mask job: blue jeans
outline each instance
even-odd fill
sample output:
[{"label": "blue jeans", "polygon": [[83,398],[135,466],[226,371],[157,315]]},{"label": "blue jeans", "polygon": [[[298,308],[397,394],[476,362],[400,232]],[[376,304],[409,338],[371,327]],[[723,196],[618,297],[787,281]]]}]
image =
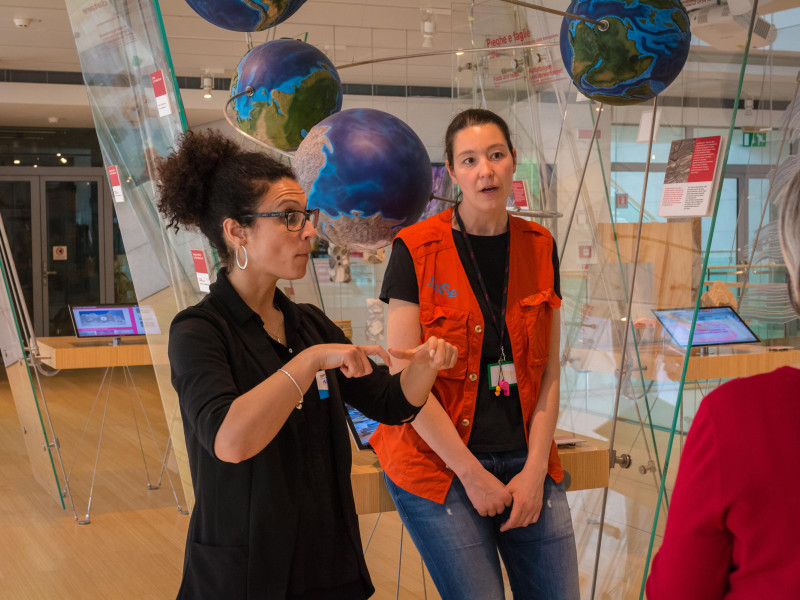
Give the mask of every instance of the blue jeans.
[{"label": "blue jeans", "polygon": [[[387,486],[401,519],[420,553],[443,600],[503,600],[504,588],[498,554],[498,550],[506,569],[514,598],[526,600],[577,600],[580,596],[576,547],[570,512],[563,483],[557,484],[547,475],[545,479],[542,510],[537,522],[526,527],[500,532],[499,528],[508,517],[510,508],[495,517],[481,517],[473,507],[459,479],[455,477],[443,504],[424,499],[400,488],[385,476]],[[527,457],[527,451],[516,452],[476,454],[482,465],[506,485],[521,470]]]}]

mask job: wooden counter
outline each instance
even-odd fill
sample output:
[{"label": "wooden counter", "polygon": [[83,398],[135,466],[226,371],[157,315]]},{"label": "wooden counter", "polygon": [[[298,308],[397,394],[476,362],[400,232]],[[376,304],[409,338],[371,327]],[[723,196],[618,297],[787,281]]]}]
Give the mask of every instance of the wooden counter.
[{"label": "wooden counter", "polygon": [[144,336],[128,339],[123,338],[117,346],[110,345],[113,338],[109,337],[87,338],[79,338],[72,336],[65,337],[49,337],[37,338],[41,362],[54,369],[99,368],[121,366],[135,366],[152,364],[150,350]]},{"label": "wooden counter", "polygon": [[[575,447],[558,449],[563,469],[570,474],[571,482],[568,491],[573,491],[606,487],[609,480],[609,455],[607,447],[600,449],[600,441],[573,435],[567,432],[557,431],[557,435],[565,435],[587,439],[585,443]],[[353,448],[353,468],[351,474],[351,480],[358,514],[366,514],[396,510],[383,480],[383,472],[374,453],[370,451],[360,451]]]},{"label": "wooden counter", "polygon": [[[767,347],[752,347],[748,349],[726,349],[724,353],[705,356],[697,355],[690,356],[689,363],[686,374],[686,381],[697,381],[743,377],[769,372],[777,368],[800,363],[800,350],[769,351]],[[663,352],[655,352],[651,350],[642,350],[639,355],[644,369],[643,375],[645,379],[657,381],[680,381],[685,354],[669,348]],[[584,348],[571,348],[568,363],[581,372],[597,372],[613,374],[619,369],[619,351]],[[638,376],[638,364],[634,363],[634,376]]]}]

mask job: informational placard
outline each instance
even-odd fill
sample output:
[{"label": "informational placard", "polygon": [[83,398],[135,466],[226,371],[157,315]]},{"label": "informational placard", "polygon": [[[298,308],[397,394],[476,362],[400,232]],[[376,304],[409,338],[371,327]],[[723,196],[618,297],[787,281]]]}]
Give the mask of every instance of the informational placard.
[{"label": "informational placard", "polygon": [[615,207],[618,209],[624,209],[628,207],[629,194],[625,193],[615,193]]},{"label": "informational placard", "polygon": [[210,292],[210,279],[204,253],[202,250],[191,250],[191,254],[196,273],[199,288],[201,292]]},{"label": "informational placard", "polygon": [[521,52],[517,58],[510,57],[509,52],[498,51],[503,47],[534,43],[548,44],[558,40],[558,34],[540,38],[533,38],[530,29],[526,28],[485,37],[486,48],[496,50],[489,53],[489,59],[500,66],[499,74],[492,76],[492,81],[495,87],[501,87],[511,83],[524,82],[526,78],[534,85],[540,85],[560,81],[567,78],[566,74],[557,51],[552,53],[548,47],[535,48],[526,66]]},{"label": "informational placard", "polygon": [[119,203],[124,202],[124,198],[117,165],[112,165],[108,167],[109,178],[115,202]]},{"label": "informational placard", "polygon": [[162,71],[159,70],[151,74],[151,79],[155,96],[158,112],[160,117],[166,116],[172,113],[164,79]]},{"label": "informational placard", "polygon": [[699,217],[708,216],[714,208],[711,201],[718,181],[721,166],[720,153],[723,143],[723,136],[711,136],[672,141],[666,171],[658,215],[664,217]]},{"label": "informational placard", "polygon": [[526,180],[514,180],[512,183],[512,195],[514,206],[522,208],[529,208],[529,198],[528,185]]}]

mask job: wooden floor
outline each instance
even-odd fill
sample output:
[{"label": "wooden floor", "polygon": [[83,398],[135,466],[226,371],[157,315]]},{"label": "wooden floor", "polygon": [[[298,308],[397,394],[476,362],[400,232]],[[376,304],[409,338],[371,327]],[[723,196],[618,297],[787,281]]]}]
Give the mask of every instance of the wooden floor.
[{"label": "wooden floor", "polygon": [[[151,367],[134,367],[131,372],[157,441],[157,448],[134,395],[130,394],[119,368],[114,373],[90,512],[91,524],[78,525],[69,500],[65,511],[33,478],[5,372],[0,368],[0,547],[0,599],[174,599],[180,580],[184,544],[189,517],[180,513],[176,506],[184,501],[173,472],[177,501],[165,475],[160,489],[149,490],[146,483],[157,484],[167,432]],[[85,518],[105,396],[97,396],[103,369],[64,371],[53,377],[40,378],[67,472],[78,519]],[[366,556],[377,591],[373,599],[395,599],[401,526],[396,513],[382,514]],[[404,535],[400,598],[409,599],[439,598],[427,574],[423,583],[421,561],[408,535]],[[361,516],[362,539],[366,543],[378,515]],[[137,435],[137,426],[141,435],[149,477],[145,469]]]}]

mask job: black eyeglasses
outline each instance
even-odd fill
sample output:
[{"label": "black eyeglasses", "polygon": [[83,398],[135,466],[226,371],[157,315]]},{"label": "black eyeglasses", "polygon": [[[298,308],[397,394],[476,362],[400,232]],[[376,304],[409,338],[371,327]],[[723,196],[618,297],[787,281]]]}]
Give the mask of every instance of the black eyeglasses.
[{"label": "black eyeglasses", "polygon": [[302,211],[298,210],[288,210],[280,212],[271,212],[255,213],[240,215],[238,219],[261,217],[284,217],[286,226],[289,231],[301,231],[304,227],[307,221],[311,222],[312,226],[316,227],[319,216],[319,209],[315,208]]}]

